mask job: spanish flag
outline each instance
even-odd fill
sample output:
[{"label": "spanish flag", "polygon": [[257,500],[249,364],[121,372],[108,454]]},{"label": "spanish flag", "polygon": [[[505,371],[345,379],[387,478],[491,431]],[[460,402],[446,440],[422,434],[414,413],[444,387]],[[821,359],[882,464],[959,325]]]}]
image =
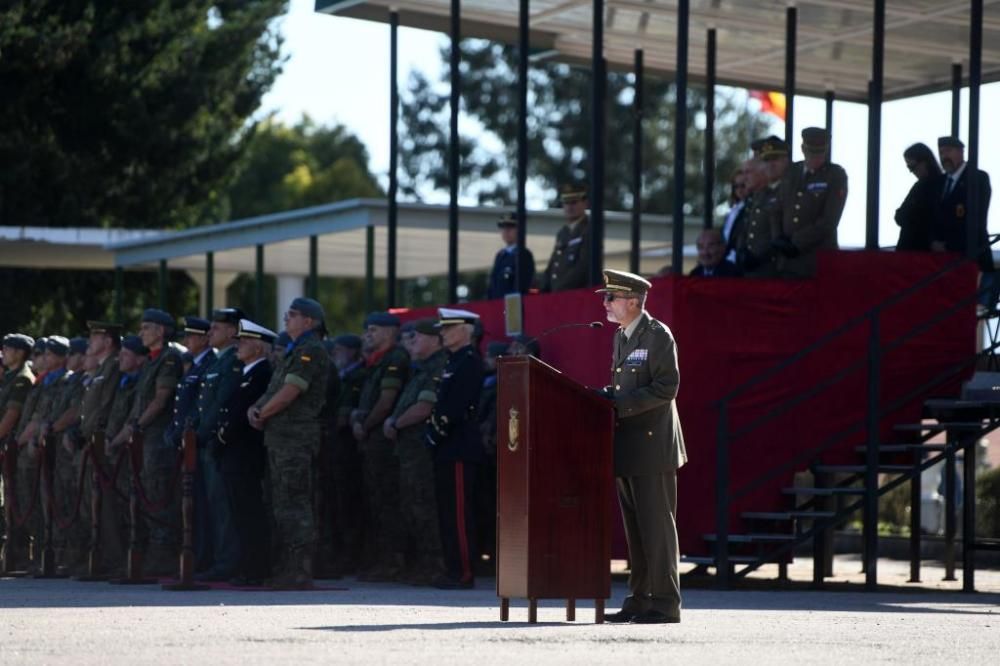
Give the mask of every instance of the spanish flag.
[{"label": "spanish flag", "polygon": [[774,92],[768,92],[757,90],[749,90],[749,98],[759,100],[761,104],[761,112],[768,113],[778,118],[784,122],[786,118],[786,99],[784,93]]}]

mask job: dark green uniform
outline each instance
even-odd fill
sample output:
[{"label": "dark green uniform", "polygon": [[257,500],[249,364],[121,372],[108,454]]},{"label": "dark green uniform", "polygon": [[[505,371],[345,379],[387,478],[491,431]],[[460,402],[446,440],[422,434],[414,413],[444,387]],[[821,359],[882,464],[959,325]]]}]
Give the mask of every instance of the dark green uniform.
[{"label": "dark green uniform", "polygon": [[[23,410],[31,392],[35,378],[29,366],[25,364],[19,370],[5,370],[3,380],[0,384],[0,420],[2,420],[9,409]],[[5,561],[20,563],[26,559],[28,552],[28,546],[24,530],[18,530],[13,526],[7,526],[11,533],[17,535],[14,540],[17,544],[16,552],[8,552],[12,541],[9,537],[4,540],[4,553]],[[16,427],[11,432],[6,444],[8,452],[15,450],[17,446],[14,439]],[[26,481],[17,478],[17,486]],[[25,510],[21,504],[20,511]]]},{"label": "dark green uniform", "polygon": [[41,496],[44,491],[44,486],[40,478],[41,470],[41,450],[37,436],[55,394],[58,381],[65,373],[52,374],[47,372],[36,379],[26,402],[17,427],[17,436],[20,437],[29,427],[34,426],[36,435],[28,445],[22,448],[17,458],[17,467],[18,481],[16,488],[19,508],[22,512],[33,506],[30,518],[25,523],[25,528],[29,537],[34,543],[32,550],[32,558],[35,564],[39,564],[44,534],[44,525],[43,502]]},{"label": "dark green uniform", "polygon": [[341,371],[340,381],[341,389],[338,394],[335,409],[335,422],[343,425],[336,428],[333,435],[331,469],[335,522],[332,535],[333,539],[331,546],[335,554],[334,573],[344,574],[353,573],[359,566],[365,528],[364,468],[357,441],[353,437],[349,420],[350,414],[358,406],[367,371],[363,359]]},{"label": "dark green uniform", "polygon": [[771,243],[780,233],[781,200],[779,185],[766,187],[762,190],[752,195],[745,205],[740,236],[737,240],[737,265],[747,277],[774,277],[777,273],[777,259],[771,247]]},{"label": "dark green uniform", "polygon": [[[443,560],[435,495],[433,458],[424,441],[425,421],[398,430],[396,448],[400,469],[400,513],[403,517],[405,530],[416,557],[407,582],[419,584],[430,584],[435,577],[443,573]],[[441,374],[447,359],[445,351],[441,350],[413,366],[414,372],[402,391],[391,416],[397,419],[417,402],[435,403]]]},{"label": "dark green uniform", "polygon": [[[89,497],[86,493],[86,480],[80,478],[80,468],[75,466],[78,457],[82,463],[82,453],[74,448],[68,451],[64,445],[63,433],[52,430],[47,445],[54,447],[55,457],[53,474],[54,482],[55,514],[59,519],[53,527],[53,537],[59,563],[73,569],[83,564],[89,536],[89,519],[84,519],[83,507],[89,503]],[[83,392],[83,372],[75,373],[68,371],[58,380],[44,421],[53,424],[80,402]],[[58,524],[72,523],[64,528]]]},{"label": "dark green uniform", "polygon": [[[399,511],[399,461],[394,452],[395,444],[384,436],[382,423],[376,423],[360,444],[364,466],[365,495],[369,509],[369,528],[366,532],[365,558],[370,567],[366,572],[365,578],[380,579],[393,578],[402,572],[404,564],[404,532],[403,519]],[[359,409],[363,420],[376,404],[383,390],[390,389],[401,390],[409,373],[409,356],[400,346],[389,349],[369,371],[359,399]]]},{"label": "dark green uniform", "polygon": [[[126,444],[117,451],[108,451],[105,461],[105,475],[111,483],[102,488],[100,551],[102,569],[115,572],[121,570],[125,563],[125,545],[127,541],[129,518],[127,497],[130,491],[130,469]],[[102,384],[95,386],[93,382],[89,391],[96,390],[103,394],[110,394],[112,400],[105,419],[105,442],[110,443],[127,424],[135,405],[140,373],[127,374],[121,373],[116,362],[114,374],[106,374]],[[113,393],[109,391],[107,383],[113,375],[116,385]],[[87,408],[87,396],[85,396],[84,410]],[[105,368],[102,363],[99,373]]]},{"label": "dark green uniform", "polygon": [[273,519],[278,547],[285,555],[276,569],[276,579],[291,577],[305,582],[311,578],[313,550],[315,543],[315,522],[311,484],[312,479],[311,466],[320,444],[321,431],[320,416],[326,397],[326,387],[330,361],[319,337],[312,331],[300,336],[286,354],[280,366],[273,374],[266,393],[256,404],[262,408],[285,384],[292,384],[302,391],[288,407],[265,422],[264,441],[268,457]]},{"label": "dark green uniform", "polygon": [[176,553],[180,512],[180,493],[173,483],[177,476],[178,451],[164,436],[173,415],[173,396],[183,371],[182,355],[170,345],[164,345],[157,354],[151,353],[139,376],[135,399],[130,419],[138,420],[160,389],[168,389],[171,396],[162,410],[143,430],[143,455],[141,480],[146,500],[161,510],[150,512],[154,520],[139,521],[147,524],[149,547],[145,568],[149,575],[175,573],[177,565]]},{"label": "dark green uniform", "polygon": [[539,281],[539,287],[542,292],[558,291],[586,287],[589,283],[590,243],[588,233],[589,221],[586,215],[575,222],[563,226],[557,234],[554,248],[547,266]]},{"label": "dark green uniform", "polygon": [[796,162],[790,168],[781,184],[783,207],[781,219],[781,232],[789,238],[799,254],[793,257],[781,256],[778,261],[779,274],[786,277],[810,277],[816,273],[816,250],[838,250],[837,229],[845,204],[847,193],[847,175],[841,166],[827,162],[816,171],[806,173],[805,162]]}]

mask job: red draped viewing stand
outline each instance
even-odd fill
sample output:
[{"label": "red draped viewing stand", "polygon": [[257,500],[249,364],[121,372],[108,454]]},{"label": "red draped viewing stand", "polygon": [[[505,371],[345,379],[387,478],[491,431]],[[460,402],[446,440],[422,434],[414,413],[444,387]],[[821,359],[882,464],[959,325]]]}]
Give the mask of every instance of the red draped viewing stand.
[{"label": "red draped viewing stand", "polygon": [[[853,319],[956,261],[955,255],[846,251],[821,254],[816,278],[798,281],[675,277],[654,278],[646,309],[670,327],[677,341],[681,380],[678,405],[690,460],[678,475],[678,518],[682,554],[709,554],[703,534],[715,531],[715,495],[718,400],[736,388]],[[789,509],[780,489],[791,485],[793,473],[807,468],[809,459],[796,466],[787,463],[830,436],[865,420],[868,378],[863,366],[768,424],[730,442],[731,529],[740,530],[740,511]],[[882,359],[881,394],[887,404],[975,353],[976,310],[971,303],[929,325],[904,343],[886,352]],[[844,367],[866,358],[869,329],[863,325],[853,327],[811,355],[732,400],[727,408],[731,433],[775,405],[805,392]],[[568,327],[541,340],[541,359],[570,378],[587,386],[604,386],[609,382],[614,324],[600,330]],[[886,344],[951,307],[976,289],[976,265],[967,262],[883,310],[879,318],[881,339]],[[528,334],[535,335],[562,323],[604,320],[602,301],[590,288],[554,294],[528,295],[524,300],[524,319]],[[487,341],[504,339],[502,300],[462,304],[481,315]],[[866,441],[863,426],[824,452],[824,463],[857,462],[855,447]],[[883,441],[889,441],[892,424],[919,419],[923,396],[918,396],[882,418]],[[932,395],[955,396],[963,376],[959,375],[934,389]],[[431,308],[406,312],[405,319],[433,314]],[[576,413],[558,415],[571,431]],[[623,543],[615,544],[615,556],[623,557]]]}]

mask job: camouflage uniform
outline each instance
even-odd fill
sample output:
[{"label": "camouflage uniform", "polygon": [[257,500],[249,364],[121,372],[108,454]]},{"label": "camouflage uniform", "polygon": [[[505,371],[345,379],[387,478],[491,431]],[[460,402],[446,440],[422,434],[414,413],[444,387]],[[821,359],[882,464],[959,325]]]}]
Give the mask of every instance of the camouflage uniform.
[{"label": "camouflage uniform", "polygon": [[146,566],[148,574],[170,573],[176,570],[177,528],[179,524],[180,492],[171,484],[176,477],[178,457],[177,449],[166,441],[165,433],[172,417],[173,394],[180,379],[183,367],[181,354],[169,345],[165,345],[156,353],[152,351],[140,374],[130,420],[138,420],[154,398],[158,389],[170,389],[171,397],[160,413],[143,428],[143,453],[141,483],[147,499],[150,503],[162,504],[167,498],[171,498],[166,507],[151,514],[154,520],[140,521],[139,525],[148,524],[149,553]]},{"label": "camouflage uniform", "polygon": [[24,524],[24,528],[28,537],[33,543],[31,550],[31,558],[34,565],[39,565],[44,533],[44,519],[42,494],[46,491],[41,476],[42,449],[37,438],[37,429],[41,424],[51,402],[56,389],[56,382],[65,373],[53,374],[46,372],[37,377],[28,397],[18,423],[16,435],[19,439],[34,422],[36,433],[34,439],[21,449],[17,457],[17,473],[18,481],[16,488],[18,511],[23,514],[31,508],[31,514]]},{"label": "camouflage uniform", "polygon": [[278,546],[285,557],[275,569],[278,578],[289,576],[310,578],[312,569],[312,550],[315,545],[315,520],[313,510],[311,465],[320,444],[321,431],[320,416],[326,397],[326,386],[330,361],[319,337],[312,331],[299,336],[272,377],[266,392],[256,404],[261,408],[286,384],[292,384],[302,391],[288,407],[266,421],[264,443],[267,450],[270,476],[272,512]]},{"label": "camouflage uniform", "polygon": [[313,466],[315,515],[317,520],[317,542],[315,564],[316,577],[325,578],[338,576],[339,572],[334,570],[335,551],[333,546],[335,525],[337,517],[332,473],[334,441],[336,435],[337,403],[341,387],[340,377],[336,367],[330,362],[325,401],[320,417],[322,426],[321,443]]},{"label": "camouflage uniform", "polygon": [[[30,368],[26,363],[18,370],[8,370],[4,372],[2,384],[0,384],[0,421],[4,416],[9,408],[23,409],[30,395],[35,378]],[[5,526],[9,532],[4,542],[4,555],[5,561],[15,562],[24,558],[27,553],[27,543],[24,539],[24,530],[19,530],[14,526]],[[10,437],[6,444],[7,455],[11,455],[17,448],[14,438],[16,428],[11,430]],[[18,552],[9,552],[11,534],[17,534]],[[21,504],[19,508],[22,512],[25,507]],[[20,483],[15,483],[15,492]],[[6,502],[6,488],[3,495]],[[8,483],[6,477],[3,482]],[[8,464],[5,460],[5,469]],[[22,479],[17,480],[23,483]]]},{"label": "camouflage uniform", "polygon": [[368,373],[362,359],[355,364],[347,367],[340,375],[340,389],[335,407],[331,457],[331,473],[335,523],[332,532],[332,548],[336,556],[335,572],[342,574],[351,573],[358,567],[366,524],[364,519],[366,502],[363,493],[363,465],[357,442],[353,436],[349,420],[351,411],[358,407],[361,392]]},{"label": "camouflage uniform", "polygon": [[[399,508],[399,461],[394,452],[394,443],[384,436],[382,422],[374,425],[360,444],[364,468],[365,497],[370,501],[364,558],[370,566],[365,576],[373,578],[391,578],[400,573],[403,566],[404,529]],[[359,407],[363,419],[374,408],[383,390],[402,388],[409,371],[409,356],[402,347],[394,346],[387,351],[369,371],[359,399]]]},{"label": "camouflage uniform", "polygon": [[[47,445],[53,447],[55,456],[53,475],[54,484],[55,514],[61,521],[71,521],[64,529],[57,523],[53,526],[54,544],[63,551],[56,560],[70,567],[75,567],[82,564],[89,536],[89,523],[83,510],[85,505],[89,505],[85,479],[80,479],[80,468],[75,466],[78,456],[82,464],[82,453],[74,448],[68,452],[64,445],[63,432],[53,431],[49,435]],[[82,397],[84,372],[67,372],[58,381],[44,421],[53,425],[65,414],[78,405]]]},{"label": "camouflage uniform", "polygon": [[[435,577],[444,572],[435,495],[433,458],[423,439],[425,424],[422,422],[398,429],[396,449],[400,470],[400,515],[404,518],[405,529],[416,555],[416,561],[408,582],[430,584]],[[414,373],[403,389],[392,414],[392,418],[397,418],[418,402],[436,403],[438,385],[446,360],[446,353],[442,349],[414,366]]]}]

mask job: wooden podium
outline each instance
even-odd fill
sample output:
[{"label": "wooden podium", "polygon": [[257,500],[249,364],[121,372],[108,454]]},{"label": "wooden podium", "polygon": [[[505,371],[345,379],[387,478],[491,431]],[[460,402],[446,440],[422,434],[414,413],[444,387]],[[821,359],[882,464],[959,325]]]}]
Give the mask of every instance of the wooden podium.
[{"label": "wooden podium", "polygon": [[604,602],[610,595],[611,516],[613,485],[612,453],[614,418],[612,404],[533,356],[501,357],[498,363],[497,434],[498,493],[497,550],[497,593],[501,600],[501,621],[508,621],[510,598],[526,598],[529,602],[529,622],[537,622],[537,599],[567,599],[567,620],[575,620],[575,600],[595,599],[596,622],[603,622]]}]

